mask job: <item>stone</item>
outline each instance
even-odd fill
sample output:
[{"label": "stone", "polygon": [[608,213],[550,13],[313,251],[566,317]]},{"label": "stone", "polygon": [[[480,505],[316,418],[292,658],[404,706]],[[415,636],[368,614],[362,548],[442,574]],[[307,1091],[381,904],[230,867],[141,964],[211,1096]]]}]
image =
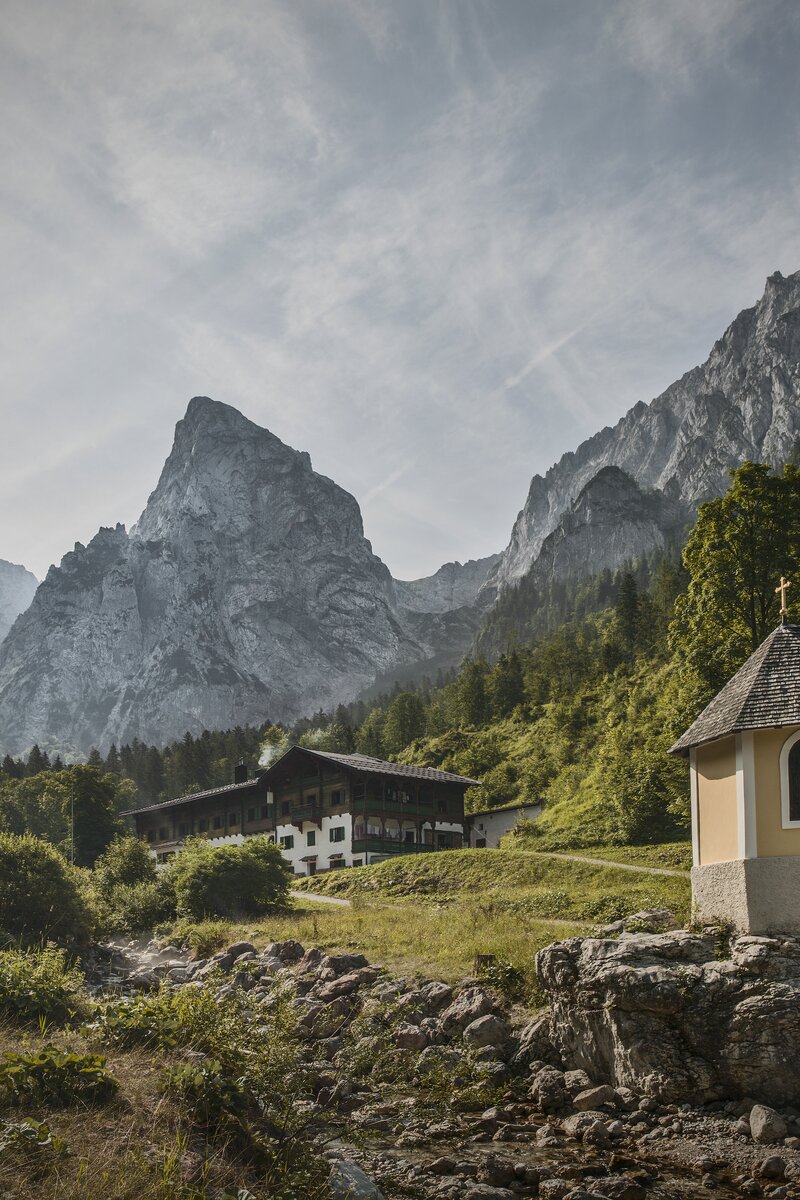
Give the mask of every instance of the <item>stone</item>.
[{"label": "stone", "polygon": [[544,1067],[538,1071],[533,1080],[529,1094],[531,1100],[542,1108],[546,1112],[560,1109],[567,1103],[568,1095],[565,1085],[563,1072],[551,1067]]},{"label": "stone", "polygon": [[597,1087],[593,1087],[579,1093],[572,1098],[572,1102],[575,1108],[581,1111],[595,1110],[604,1107],[616,1107],[616,1091],[610,1086],[605,1084]]},{"label": "stone", "polygon": [[761,1144],[768,1144],[780,1141],[784,1138],[787,1132],[787,1126],[781,1115],[773,1108],[758,1103],[751,1110],[749,1116],[750,1133],[755,1142]]},{"label": "stone", "polygon": [[550,1000],[549,1030],[564,1066],[604,1080],[617,1089],[626,1087],[658,1103],[704,1103],[721,1097],[754,1096],[764,1104],[789,1104],[797,1095],[795,1062],[800,1061],[800,1023],[794,1018],[800,1003],[800,939],[731,939],[729,956],[720,959],[717,933],[678,930],[659,933],[626,933],[617,938],[576,938],[552,944],[539,952],[535,964],[539,981]]},{"label": "stone", "polygon": [[453,990],[449,985],[438,981],[431,981],[423,986],[420,990],[420,996],[425,1009],[432,1014],[436,1014],[452,1000]]},{"label": "stone", "polygon": [[759,1177],[771,1180],[784,1180],[786,1173],[786,1161],[781,1155],[771,1155],[764,1159],[757,1167],[753,1174]]},{"label": "stone", "polygon": [[479,1166],[477,1179],[481,1182],[489,1183],[494,1186],[505,1186],[512,1183],[516,1179],[515,1165],[512,1161],[493,1153],[488,1153]]},{"label": "stone", "polygon": [[595,1119],[587,1126],[582,1129],[582,1143],[604,1148],[611,1146],[611,1138],[606,1125],[602,1120]]},{"label": "stone", "polygon": [[593,1082],[587,1073],[582,1070],[569,1070],[564,1072],[564,1080],[565,1086],[570,1095],[574,1097],[580,1093],[593,1087]]},{"label": "stone", "polygon": [[420,1050],[424,1049],[427,1043],[427,1038],[425,1032],[420,1028],[411,1024],[405,1023],[396,1027],[393,1034],[393,1042],[399,1049]]},{"label": "stone", "polygon": [[322,958],[320,964],[321,969],[331,970],[337,975],[350,974],[355,971],[369,966],[368,959],[362,954],[344,954],[328,955]]},{"label": "stone", "polygon": [[622,1175],[610,1175],[588,1183],[590,1193],[598,1193],[610,1200],[644,1200],[647,1194],[644,1186],[636,1180]]},{"label": "stone", "polygon": [[360,978],[354,974],[346,974],[314,990],[315,995],[321,1002],[326,1003],[339,997],[349,995],[357,991],[360,985]]},{"label": "stone", "polygon": [[548,1178],[540,1181],[538,1187],[538,1194],[541,1200],[563,1200],[572,1189],[572,1183],[566,1180],[555,1178]]},{"label": "stone", "polygon": [[382,1192],[372,1180],[354,1163],[343,1160],[333,1164],[328,1180],[328,1188],[332,1200],[384,1200]]},{"label": "stone", "polygon": [[493,1014],[489,1013],[469,1023],[463,1030],[464,1041],[476,1047],[502,1046],[507,1040],[510,1034],[508,1023]]},{"label": "stone", "polygon": [[501,1187],[495,1187],[487,1184],[479,1183],[474,1183],[467,1186],[467,1188],[462,1194],[464,1200],[516,1200],[515,1193],[509,1189]]},{"label": "stone", "polygon": [[478,987],[466,987],[456,998],[441,1014],[442,1026],[446,1033],[450,1034],[463,1031],[469,1024],[481,1017],[493,1013],[497,1007],[496,1003],[489,993]]},{"label": "stone", "polygon": [[454,1159],[444,1156],[434,1160],[428,1164],[427,1169],[430,1173],[440,1175],[448,1175],[453,1173],[456,1164]]},{"label": "stone", "polygon": [[520,1034],[517,1048],[512,1061],[514,1068],[523,1072],[535,1061],[561,1069],[563,1064],[551,1037],[549,1013],[544,1013],[535,1018],[524,1027]]}]

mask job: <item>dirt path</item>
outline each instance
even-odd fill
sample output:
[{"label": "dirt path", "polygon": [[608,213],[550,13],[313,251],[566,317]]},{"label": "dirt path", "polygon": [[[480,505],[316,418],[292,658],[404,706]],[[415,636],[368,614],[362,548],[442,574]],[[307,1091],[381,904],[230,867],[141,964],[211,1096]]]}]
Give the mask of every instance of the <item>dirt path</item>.
[{"label": "dirt path", "polygon": [[335,897],[303,890],[291,890],[290,893],[295,899],[306,899],[339,906],[351,907],[351,901],[345,898]]},{"label": "dirt path", "polygon": [[555,852],[543,852],[533,851],[536,856],[563,859],[569,861],[579,862],[637,872],[670,876],[687,877],[690,873],[685,870],[652,867],[634,864],[622,863],[604,859],[577,855],[572,855]]}]

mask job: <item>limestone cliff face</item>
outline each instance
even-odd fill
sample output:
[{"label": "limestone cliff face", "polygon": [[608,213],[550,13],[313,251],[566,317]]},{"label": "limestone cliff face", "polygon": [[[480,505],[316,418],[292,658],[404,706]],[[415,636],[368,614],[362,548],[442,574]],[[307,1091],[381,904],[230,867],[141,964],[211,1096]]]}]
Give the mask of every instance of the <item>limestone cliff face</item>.
[{"label": "limestone cliff face", "polygon": [[446,563],[432,576],[410,581],[394,580],[394,589],[398,604],[410,611],[424,613],[442,613],[474,604],[490,572],[499,562],[501,555],[495,554],[478,560],[470,560],[463,564],[456,562]]},{"label": "limestone cliff face", "polygon": [[593,576],[606,568],[614,569],[626,561],[645,557],[678,541],[687,522],[688,512],[684,505],[675,503],[658,491],[645,491],[625,472],[613,465],[601,469],[584,487],[560,519],[554,530],[544,539],[531,573],[539,581]]},{"label": "limestone cliff face", "polygon": [[34,575],[23,566],[0,559],[0,643],[4,639],[19,614],[25,611],[33,599],[38,584]]},{"label": "limestone cliff face", "polygon": [[620,467],[644,489],[656,489],[691,512],[702,501],[725,491],[730,467],[748,459],[780,464],[788,457],[800,432],[800,274],[784,277],[778,272],[768,278],[764,294],[756,307],[742,311],[711,351],[706,363],[688,372],[650,404],[638,403],[612,428],[606,428],[561,459],[543,476],[534,476],[524,508],[516,520],[508,546],[488,579],[487,586],[498,589],[523,577],[537,559],[544,542],[587,483],[605,467]]},{"label": "limestone cliff face", "polygon": [[455,619],[448,632],[446,612],[426,628],[425,614],[404,615],[389,572],[365,539],[358,502],[330,480],[314,472],[308,455],[292,449],[230,407],[197,397],[176,429],[174,445],[157,486],[134,529],[102,529],[87,547],[79,545],[49,572],[34,601],[0,651],[0,725],[4,750],[19,753],[36,741],[76,752],[136,737],[160,744],[189,730],[294,718],[353,697],[382,673],[441,652],[440,638],[451,638],[455,659],[462,653],[475,626]]}]

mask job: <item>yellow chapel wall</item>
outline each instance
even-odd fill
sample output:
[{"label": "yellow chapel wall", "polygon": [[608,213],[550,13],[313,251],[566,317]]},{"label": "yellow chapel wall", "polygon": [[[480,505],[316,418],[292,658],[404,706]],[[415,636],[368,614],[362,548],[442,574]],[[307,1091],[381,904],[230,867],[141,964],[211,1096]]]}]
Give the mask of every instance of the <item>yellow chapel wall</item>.
[{"label": "yellow chapel wall", "polygon": [[697,794],[699,857],[700,865],[738,859],[739,853],[735,738],[729,737],[697,748],[695,755]]},{"label": "yellow chapel wall", "polygon": [[800,727],[796,725],[779,728],[753,731],[757,853],[760,858],[785,855],[800,855],[800,829],[783,829],[780,780],[780,756],[783,745]]}]

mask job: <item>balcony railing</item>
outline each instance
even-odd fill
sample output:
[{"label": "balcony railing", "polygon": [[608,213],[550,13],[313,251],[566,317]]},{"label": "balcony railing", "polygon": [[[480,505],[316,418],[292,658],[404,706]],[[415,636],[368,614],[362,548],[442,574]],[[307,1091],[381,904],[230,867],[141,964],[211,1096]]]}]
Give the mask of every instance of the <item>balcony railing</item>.
[{"label": "balcony railing", "polygon": [[417,842],[411,843],[398,839],[390,838],[370,837],[368,838],[354,839],[352,843],[352,850],[353,854],[367,853],[405,854],[435,851],[435,845]]}]

